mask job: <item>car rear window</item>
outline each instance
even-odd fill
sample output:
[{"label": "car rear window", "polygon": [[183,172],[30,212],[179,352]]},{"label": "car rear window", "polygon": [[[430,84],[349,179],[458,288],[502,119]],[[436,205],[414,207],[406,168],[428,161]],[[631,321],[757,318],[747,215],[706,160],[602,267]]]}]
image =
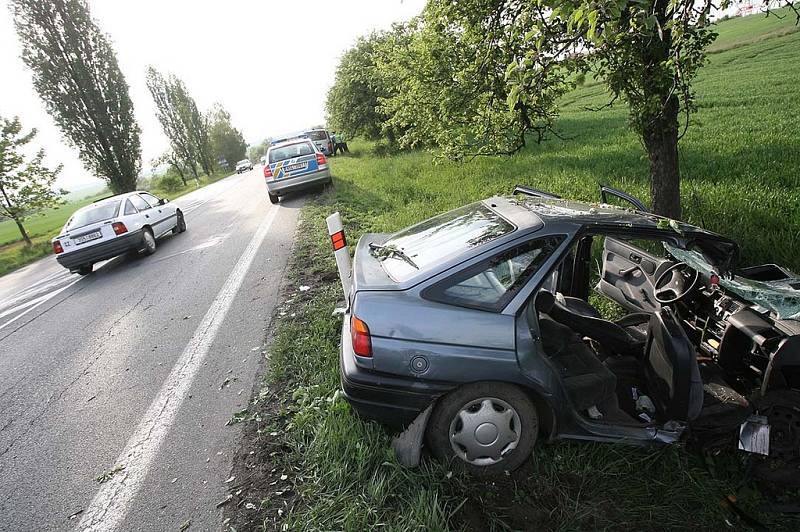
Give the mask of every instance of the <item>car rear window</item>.
[{"label": "car rear window", "polygon": [[327,140],[327,136],[325,131],[318,130],[316,131],[311,131],[307,133],[307,135],[311,140],[318,141],[323,140]]},{"label": "car rear window", "polygon": [[477,202],[434,217],[392,235],[382,246],[388,250],[394,249],[402,252],[397,254],[385,252],[381,254],[383,268],[394,280],[400,282],[447,259],[462,253],[467,250],[492,241],[515,230],[515,226],[482,203]]},{"label": "car rear window", "polygon": [[269,161],[270,163],[306,155],[311,155],[314,153],[314,149],[310,142],[303,142],[301,143],[293,144],[271,149],[269,153]]},{"label": "car rear window", "polygon": [[428,291],[424,296],[434,300],[456,305],[497,312],[502,310],[556,250],[564,239],[560,234],[530,241],[516,248],[506,251],[467,269],[441,282]]},{"label": "car rear window", "polygon": [[121,201],[117,200],[100,204],[86,208],[75,213],[67,224],[67,229],[73,229],[114,218],[118,212]]}]

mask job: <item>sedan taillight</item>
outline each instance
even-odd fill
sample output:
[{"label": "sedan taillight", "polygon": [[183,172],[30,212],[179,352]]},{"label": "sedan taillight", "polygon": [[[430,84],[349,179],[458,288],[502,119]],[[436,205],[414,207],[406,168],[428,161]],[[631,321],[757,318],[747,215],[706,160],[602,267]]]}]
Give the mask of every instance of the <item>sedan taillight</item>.
[{"label": "sedan taillight", "polygon": [[372,357],[372,350],[370,332],[366,323],[360,319],[352,315],[351,320],[351,336],[353,349],[356,355],[364,357]]},{"label": "sedan taillight", "polygon": [[60,254],[64,251],[61,243],[57,240],[54,240],[52,244],[54,253],[56,254]]},{"label": "sedan taillight", "polygon": [[124,223],[120,222],[115,222],[113,223],[112,224],[112,228],[116,235],[120,235],[126,233],[128,230]]},{"label": "sedan taillight", "polygon": [[321,167],[327,165],[327,160],[324,154],[319,152],[316,155],[317,164]]}]

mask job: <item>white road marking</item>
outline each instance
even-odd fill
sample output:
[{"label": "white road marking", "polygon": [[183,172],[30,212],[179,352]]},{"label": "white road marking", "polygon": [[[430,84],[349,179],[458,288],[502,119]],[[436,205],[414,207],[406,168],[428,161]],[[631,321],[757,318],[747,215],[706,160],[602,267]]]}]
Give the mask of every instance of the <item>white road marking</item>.
[{"label": "white road marking", "polygon": [[155,398],[116,461],[115,466],[124,467],[101,487],[84,513],[77,529],[81,531],[115,531],[122,524],[131,502],[141,488],[160,446],[171,427],[184,400],[214,340],[253,261],[279,210],[274,206],[262,222],[207,312]]},{"label": "white road marking", "polygon": [[61,288],[44,296],[42,300],[27,309],[8,321],[0,325],[0,330],[1,330],[9,325],[45,303],[65,290],[78,282],[82,278],[78,278]]},{"label": "white road marking", "polygon": [[0,308],[16,303],[18,301],[23,299],[28,296],[30,292],[38,292],[42,290],[58,284],[72,277],[66,269],[62,271],[56,272],[19,290],[5,299],[0,301]]}]

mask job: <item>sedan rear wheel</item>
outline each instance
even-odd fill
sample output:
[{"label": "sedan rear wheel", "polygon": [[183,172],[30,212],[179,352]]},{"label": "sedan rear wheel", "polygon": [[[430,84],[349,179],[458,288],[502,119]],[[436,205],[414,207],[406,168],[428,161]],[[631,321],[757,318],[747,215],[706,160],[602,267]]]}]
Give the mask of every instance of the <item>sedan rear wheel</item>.
[{"label": "sedan rear wheel", "polygon": [[269,193],[268,192],[269,199],[272,204],[278,204],[279,202],[279,196],[275,194]]},{"label": "sedan rear wheel", "polygon": [[156,241],[152,232],[150,229],[145,229],[143,233],[142,241],[143,245],[142,251],[144,255],[151,255],[156,252],[157,245]]},{"label": "sedan rear wheel", "polygon": [[173,234],[182,233],[186,231],[186,226],[185,219],[181,211],[177,211],[176,214],[177,219],[176,226],[173,230]]},{"label": "sedan rear wheel", "polygon": [[78,274],[84,276],[89,274],[92,273],[93,269],[93,264],[89,264],[89,265],[79,267],[76,271]]},{"label": "sedan rear wheel", "polygon": [[522,390],[514,385],[492,382],[468,384],[441,399],[433,412],[427,428],[427,440],[432,452],[437,458],[452,462],[453,466],[481,476],[491,476],[516,469],[530,457],[538,432],[538,419],[534,405]]}]

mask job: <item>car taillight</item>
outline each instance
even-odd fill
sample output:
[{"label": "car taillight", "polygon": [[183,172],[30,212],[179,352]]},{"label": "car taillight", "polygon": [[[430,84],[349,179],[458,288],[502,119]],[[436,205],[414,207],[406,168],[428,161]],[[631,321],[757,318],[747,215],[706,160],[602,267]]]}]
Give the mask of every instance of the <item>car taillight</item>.
[{"label": "car taillight", "polygon": [[356,354],[363,357],[372,357],[372,349],[369,329],[366,323],[353,315],[351,318],[351,336],[353,349]]},{"label": "car taillight", "polygon": [[128,230],[124,223],[120,222],[115,222],[113,223],[112,224],[112,228],[116,235],[120,235],[126,233]]},{"label": "car taillight", "polygon": [[54,253],[57,254],[61,253],[64,251],[60,241],[56,240],[52,243]]},{"label": "car taillight", "polygon": [[264,175],[265,179],[269,179],[273,177],[273,174],[269,164],[264,165]]},{"label": "car taillight", "polygon": [[324,154],[319,152],[316,155],[317,162],[318,166],[323,166],[327,164],[327,160]]}]

